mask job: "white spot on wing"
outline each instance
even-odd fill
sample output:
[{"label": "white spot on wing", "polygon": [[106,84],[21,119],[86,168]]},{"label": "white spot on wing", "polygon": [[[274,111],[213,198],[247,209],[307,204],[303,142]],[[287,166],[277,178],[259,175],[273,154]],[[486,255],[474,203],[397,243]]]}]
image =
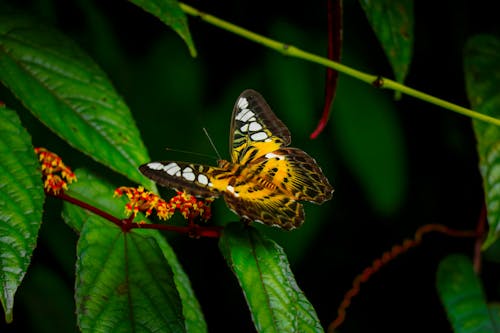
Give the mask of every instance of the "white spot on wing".
[{"label": "white spot on wing", "polygon": [[166,165],[163,165],[163,167],[162,169],[168,174],[172,176],[180,176],[180,172],[181,168],[179,167],[177,163],[172,162]]},{"label": "white spot on wing", "polygon": [[158,162],[152,162],[147,164],[148,168],[152,169],[153,170],[163,170],[164,166],[162,163]]},{"label": "white spot on wing", "polygon": [[244,109],[248,107],[248,100],[244,97],[242,97],[239,99],[237,104],[240,109]]},{"label": "white spot on wing", "polygon": [[255,114],[249,109],[243,109],[236,115],[235,119],[243,122],[247,122],[250,118],[254,118]]},{"label": "white spot on wing", "polygon": [[243,132],[243,133],[248,131],[249,125],[250,124],[247,124],[243,125],[241,128],[240,126],[240,131]]},{"label": "white spot on wing", "polygon": [[239,197],[239,193],[237,192],[235,192],[234,187],[230,185],[229,185],[225,188],[236,197]]},{"label": "white spot on wing", "polygon": [[186,167],[182,172],[182,177],[189,181],[194,181],[195,179],[196,178],[194,173],[193,172],[192,168],[188,167]]},{"label": "white spot on wing", "polygon": [[254,121],[250,123],[248,129],[249,127],[249,130],[253,132],[258,131],[262,129],[262,125],[255,121]]},{"label": "white spot on wing", "polygon": [[266,139],[268,139],[268,135],[264,132],[260,131],[262,132],[258,132],[251,135],[250,138],[254,141],[262,141]]},{"label": "white spot on wing", "polygon": [[275,154],[271,152],[272,153],[268,153],[264,156],[269,159],[275,158],[279,160],[284,160],[285,158],[285,156],[281,155]]},{"label": "white spot on wing", "polygon": [[199,174],[197,178],[198,178],[198,182],[204,185],[208,185],[209,182],[208,177],[203,174]]}]

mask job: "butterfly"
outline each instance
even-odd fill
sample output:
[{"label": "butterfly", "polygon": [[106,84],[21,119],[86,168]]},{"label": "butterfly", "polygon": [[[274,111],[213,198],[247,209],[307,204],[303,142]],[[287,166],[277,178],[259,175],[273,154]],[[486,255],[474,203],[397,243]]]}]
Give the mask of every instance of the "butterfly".
[{"label": "butterfly", "polygon": [[290,147],[291,137],[289,130],[273,112],[262,96],[256,91],[249,89],[242,92],[235,103],[232,115],[230,135],[230,145],[231,161],[220,160],[217,167],[183,162],[172,161],[150,162],[139,167],[140,172],[160,185],[184,191],[196,196],[213,198],[222,196],[230,209],[246,221],[255,221],[289,230],[300,226],[304,220],[304,210],[300,201],[308,201],[319,204],[331,199],[333,189],[315,160],[301,149]]}]

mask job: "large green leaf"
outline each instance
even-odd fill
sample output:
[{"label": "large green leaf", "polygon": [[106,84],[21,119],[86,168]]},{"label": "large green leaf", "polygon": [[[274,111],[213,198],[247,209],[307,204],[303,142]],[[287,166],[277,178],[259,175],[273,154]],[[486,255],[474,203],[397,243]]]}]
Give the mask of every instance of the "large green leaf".
[{"label": "large green leaf", "polygon": [[[182,301],[182,312],[185,319],[185,325],[188,332],[207,332],[206,324],[198,302],[191,287],[190,282],[177,259],[175,254],[162,235],[156,230],[139,229],[127,234],[123,234],[107,220],[106,224],[113,226],[111,236],[102,236],[109,237],[119,238],[121,242],[146,242],[151,244],[147,246],[150,252],[149,256],[157,257],[161,255],[163,259],[156,258],[154,265],[158,265],[173,272],[173,281]],[[88,203],[117,217],[123,217],[123,210],[126,199],[122,198],[113,198],[113,188],[102,180],[83,170],[76,170],[78,182],[71,185],[67,194]],[[95,218],[93,214],[74,205],[65,203],[63,212],[63,216],[66,222],[78,232],[84,229],[86,220]],[[147,263],[147,258],[136,258],[138,267]],[[132,310],[136,306],[141,306],[140,302],[136,304],[129,304],[129,308],[121,309],[126,312]],[[152,284],[156,283],[153,274],[145,277]],[[159,327],[164,324],[160,315],[155,323]],[[163,312],[165,304],[157,309]],[[129,255],[124,247],[125,254]],[[153,312],[158,310],[150,309]],[[133,237],[131,241],[128,237]],[[123,265],[128,264],[123,261]]]},{"label": "large green leaf", "polygon": [[0,14],[0,79],[24,104],[38,119],[73,146],[114,170],[153,189],[152,182],[139,173],[137,166],[149,160],[147,153],[129,110],[106,76],[92,60],[74,43],[56,30],[40,24],[28,17],[3,10]]},{"label": "large green leaf", "polygon": [[[500,84],[500,40],[496,37],[484,35],[479,35],[470,39],[466,44],[464,60],[465,64],[465,76],[468,96],[473,109],[487,115],[500,118],[500,92],[498,88]],[[500,127],[480,121],[473,120],[474,128],[477,139],[480,169],[483,180],[489,227],[489,234],[483,245],[484,250],[497,240],[500,234]]]},{"label": "large green leaf", "polygon": [[4,308],[6,322],[12,322],[14,295],[22,280],[28,268],[32,253],[35,247],[39,228],[41,223],[44,195],[39,164],[31,143],[31,137],[23,127],[16,113],[4,107],[0,106],[0,238],[0,300]]},{"label": "large green leaf", "polygon": [[196,57],[196,50],[190,34],[186,15],[181,9],[177,0],[129,0],[133,3],[157,17],[164,23],[172,28],[184,41],[190,50],[191,56]]},{"label": "large green leaf", "polygon": [[[72,332],[76,333],[76,318],[73,292],[72,288],[68,284],[67,277],[61,274],[60,265],[54,264],[51,268],[36,262],[31,265],[26,279],[23,283],[19,293],[16,297],[16,303],[21,305],[15,308],[19,308],[19,315],[16,311],[16,317],[13,323],[14,328],[21,325],[26,332],[48,333],[61,332]],[[47,219],[48,223],[57,221]],[[65,249],[65,253],[71,252]],[[62,227],[67,228],[63,224]],[[47,255],[45,251],[43,255]]]},{"label": "large green leaf", "polygon": [[437,274],[437,287],[439,294],[455,333],[480,333],[495,332],[494,325],[490,316],[485,297],[479,280],[474,272],[473,267],[470,261],[467,257],[460,255],[451,255],[446,258],[440,263]]},{"label": "large green leaf", "polygon": [[380,42],[391,65],[397,81],[403,83],[409,70],[412,56],[414,33],[414,25],[413,0],[396,1],[386,0],[379,1],[367,0],[359,0],[371,26]]},{"label": "large green leaf", "polygon": [[[407,164],[407,155],[405,150],[403,130],[394,104],[390,99],[389,95],[383,94],[369,86],[349,77],[340,77],[336,100],[334,101],[335,120],[332,124],[336,142],[349,170],[356,177],[375,211],[383,215],[390,215],[397,211],[404,202],[408,187]],[[361,98],[353,98],[353,96],[364,96]],[[346,54],[350,51],[346,49]]]},{"label": "large green leaf", "polygon": [[241,223],[231,223],[225,227],[219,246],[228,264],[234,272],[243,291],[250,309],[254,324],[258,332],[324,332],[314,309],[298,286],[290,269],[286,255],[281,247],[271,240],[264,237],[253,227],[247,227]]},{"label": "large green leaf", "polygon": [[173,273],[155,241],[136,232],[123,233],[121,229],[94,215],[86,220],[82,228],[77,248],[78,259],[77,264],[76,296],[78,323],[82,332],[131,332],[185,332],[181,302],[173,281]]}]

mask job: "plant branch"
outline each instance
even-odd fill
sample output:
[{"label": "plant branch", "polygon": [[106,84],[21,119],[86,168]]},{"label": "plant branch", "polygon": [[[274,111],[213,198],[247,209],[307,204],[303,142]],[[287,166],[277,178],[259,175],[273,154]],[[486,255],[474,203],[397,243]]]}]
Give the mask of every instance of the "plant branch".
[{"label": "plant branch", "polygon": [[56,194],[46,190],[46,195],[47,194],[71,203],[95,214],[115,224],[125,232],[127,232],[132,229],[151,229],[171,231],[184,234],[187,234],[191,237],[197,238],[204,237],[219,238],[221,233],[222,227],[214,226],[213,227],[207,226],[206,227],[191,223],[187,226],[178,226],[161,224],[139,223],[132,222],[132,218],[120,219],[98,208],[78,199],[68,195],[63,192]]},{"label": "plant branch", "polygon": [[362,273],[357,276],[353,281],[352,287],[346,292],[342,301],[337,311],[337,316],[329,325],[327,331],[329,333],[333,333],[344,322],[346,315],[346,310],[350,305],[353,297],[359,294],[361,285],[366,282],[385,265],[410,249],[419,245],[422,241],[423,236],[431,232],[437,232],[445,234],[452,237],[460,237],[469,238],[483,236],[476,230],[459,230],[450,228],[440,224],[427,224],[418,228],[413,239],[405,239],[402,244],[395,245],[388,251],[383,253],[380,257],[375,259],[370,266],[364,269]]},{"label": "plant branch", "polygon": [[218,18],[183,3],[179,3],[180,7],[185,13],[196,17],[200,17],[203,21],[252,41],[289,56],[298,58],[322,65],[367,83],[382,88],[394,90],[452,111],[472,118],[500,126],[500,119],[495,118],[449,102],[406,86],[395,81],[382,77],[365,73],[342,64],[303,50],[291,45],[276,41],[267,37],[260,35],[231,23]]}]

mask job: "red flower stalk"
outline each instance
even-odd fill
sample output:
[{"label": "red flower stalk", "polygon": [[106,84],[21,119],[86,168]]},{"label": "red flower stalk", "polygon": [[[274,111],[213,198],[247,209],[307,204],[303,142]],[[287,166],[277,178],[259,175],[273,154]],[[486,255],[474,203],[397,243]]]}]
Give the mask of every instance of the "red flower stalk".
[{"label": "red flower stalk", "polygon": [[115,190],[115,196],[119,196],[126,195],[129,200],[125,207],[126,214],[134,218],[138,212],[144,212],[147,217],[155,211],[157,216],[162,220],[170,219],[176,210],[180,212],[184,218],[191,221],[199,217],[203,220],[208,220],[211,216],[211,209],[210,204],[214,199],[207,199],[201,200],[185,192],[178,191],[176,196],[172,197],[168,202],[164,200],[154,193],[147,191],[142,187],[135,188],[131,187],[120,187]]}]

